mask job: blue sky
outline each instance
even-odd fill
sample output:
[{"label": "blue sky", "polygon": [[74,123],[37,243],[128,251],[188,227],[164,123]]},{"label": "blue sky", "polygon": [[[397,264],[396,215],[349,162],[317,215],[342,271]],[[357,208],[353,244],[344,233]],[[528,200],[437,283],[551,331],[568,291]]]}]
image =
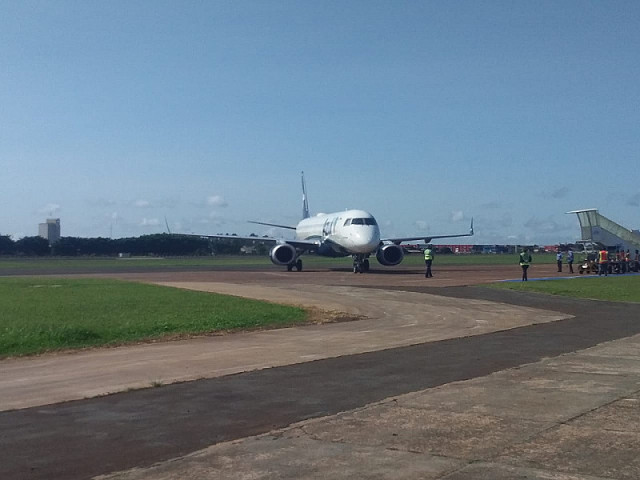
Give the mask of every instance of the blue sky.
[{"label": "blue sky", "polygon": [[0,234],[37,235],[37,224],[52,216],[61,218],[63,236],[134,236],[165,231],[165,215],[173,232],[258,234],[275,233],[244,220],[296,224],[301,212],[300,171],[305,171],[312,214],[357,207],[371,212],[380,222],[383,236],[462,233],[475,218],[475,243],[559,243],[579,238],[577,219],[565,211],[581,208],[599,208],[601,213],[630,228],[640,228],[640,2],[548,1],[135,1],[0,1]]}]

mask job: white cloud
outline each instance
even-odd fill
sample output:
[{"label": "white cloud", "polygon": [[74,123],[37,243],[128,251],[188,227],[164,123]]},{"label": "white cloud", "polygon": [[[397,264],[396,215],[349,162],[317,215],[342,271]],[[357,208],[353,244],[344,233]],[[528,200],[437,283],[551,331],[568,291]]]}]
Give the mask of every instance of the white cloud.
[{"label": "white cloud", "polygon": [[57,213],[61,210],[61,206],[58,204],[53,203],[49,203],[43,207],[39,210],[38,209],[38,213],[47,215],[52,216]]},{"label": "white cloud", "polygon": [[427,230],[428,228],[427,222],[422,220],[418,220],[414,222],[417,228],[421,230]]},{"label": "white cloud", "polygon": [[95,207],[101,207],[103,208],[115,206],[117,202],[113,200],[111,200],[104,198],[91,198],[93,199],[88,199],[87,202],[90,206]]},{"label": "white cloud", "polygon": [[208,196],[206,200],[207,205],[211,206],[220,207],[226,207],[229,205],[228,204],[222,195],[213,195],[212,196]]},{"label": "white cloud", "polygon": [[156,226],[160,225],[160,221],[156,218],[152,218],[148,219],[147,218],[143,218],[141,222],[140,221],[139,226]]},{"label": "white cloud", "polygon": [[454,222],[458,222],[464,219],[464,215],[463,211],[452,211],[451,214],[451,221]]},{"label": "white cloud", "polygon": [[570,191],[569,187],[564,186],[566,187],[561,187],[554,190],[550,193],[550,196],[555,199],[561,199],[566,197]]},{"label": "white cloud", "polygon": [[536,233],[547,233],[558,234],[561,232],[565,232],[570,231],[575,228],[567,223],[563,224],[558,222],[551,217],[544,218],[540,218],[533,216],[523,225],[527,228],[534,231]]},{"label": "white cloud", "polygon": [[496,201],[492,201],[480,205],[480,208],[483,209],[496,209],[500,208],[503,204],[500,202]]},{"label": "white cloud", "polygon": [[147,200],[141,199],[139,199],[135,201],[134,200],[133,204],[135,207],[142,208],[147,208],[151,206],[151,203]]},{"label": "white cloud", "polygon": [[628,198],[626,203],[628,206],[632,206],[636,207],[640,206],[640,193],[637,193]]}]

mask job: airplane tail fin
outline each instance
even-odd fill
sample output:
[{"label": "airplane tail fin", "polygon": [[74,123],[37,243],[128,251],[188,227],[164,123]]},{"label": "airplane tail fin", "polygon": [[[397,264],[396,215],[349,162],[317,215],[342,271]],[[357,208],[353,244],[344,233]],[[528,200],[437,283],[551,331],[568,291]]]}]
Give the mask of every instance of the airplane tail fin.
[{"label": "airplane tail fin", "polygon": [[304,173],[302,170],[301,174],[302,186],[302,198],[303,202],[302,213],[302,218],[309,218],[310,214],[309,213],[308,203],[307,199],[305,182],[304,177]]}]

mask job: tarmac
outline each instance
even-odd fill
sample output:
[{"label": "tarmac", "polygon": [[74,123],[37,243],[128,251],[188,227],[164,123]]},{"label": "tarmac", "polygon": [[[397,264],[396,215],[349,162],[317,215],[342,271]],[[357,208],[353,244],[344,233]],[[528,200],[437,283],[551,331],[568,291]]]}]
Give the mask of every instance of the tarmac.
[{"label": "tarmac", "polygon": [[[357,320],[290,328],[0,361],[0,479],[68,479],[91,478],[130,479],[307,479],[324,478],[401,479],[640,479],[640,305],[577,300],[465,286],[508,277],[508,270],[464,267],[434,270],[434,279],[425,280],[417,270],[405,269],[391,275],[355,275],[339,271],[294,272],[237,272],[133,273],[115,276],[177,287],[212,291],[330,310],[335,317]],[[553,276],[552,266],[536,266],[539,276]]]}]

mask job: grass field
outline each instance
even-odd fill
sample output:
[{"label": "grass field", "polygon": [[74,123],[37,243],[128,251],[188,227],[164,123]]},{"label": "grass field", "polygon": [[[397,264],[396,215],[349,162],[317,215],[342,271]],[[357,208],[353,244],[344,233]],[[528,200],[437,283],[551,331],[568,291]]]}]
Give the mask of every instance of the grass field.
[{"label": "grass field", "polygon": [[595,277],[551,280],[522,282],[508,282],[493,284],[489,287],[508,289],[519,291],[530,291],[563,296],[619,302],[640,302],[640,276],[635,275],[619,276],[611,275],[607,277]]},{"label": "grass field", "polygon": [[[50,272],[98,272],[102,270],[116,271],[134,268],[147,270],[174,268],[199,269],[209,267],[213,268],[254,267],[270,266],[275,269],[283,267],[274,266],[266,256],[217,256],[215,257],[163,258],[153,257],[120,259],[108,257],[100,258],[92,257],[84,258],[18,258],[12,257],[0,258],[0,276],[3,272],[22,273],[28,274],[32,272],[44,273]],[[519,256],[507,254],[489,254],[485,255],[436,255],[435,265],[503,265],[508,264],[517,265]],[[339,267],[350,268],[352,258],[329,258],[306,254],[303,258],[304,268],[322,268]],[[406,256],[400,266],[424,266],[424,260],[421,254],[411,254]],[[555,262],[555,256],[551,254],[534,255],[533,264],[547,264]],[[372,268],[394,268],[380,266],[373,256],[371,262]]]},{"label": "grass field", "polygon": [[272,264],[267,257],[251,256],[221,256],[217,257],[139,257],[126,258],[106,257],[79,257],[75,258],[63,257],[32,257],[24,258],[10,257],[0,258],[0,273],[3,269],[44,270],[71,270],[84,269],[88,270],[101,269],[126,269],[133,266],[152,269],[162,267],[223,266]]},{"label": "grass field", "polygon": [[47,351],[134,342],[175,335],[208,333],[218,331],[291,325],[305,321],[306,313],[303,309],[235,297],[120,281],[92,279],[55,279],[35,278],[0,278],[0,357],[41,353]]}]

